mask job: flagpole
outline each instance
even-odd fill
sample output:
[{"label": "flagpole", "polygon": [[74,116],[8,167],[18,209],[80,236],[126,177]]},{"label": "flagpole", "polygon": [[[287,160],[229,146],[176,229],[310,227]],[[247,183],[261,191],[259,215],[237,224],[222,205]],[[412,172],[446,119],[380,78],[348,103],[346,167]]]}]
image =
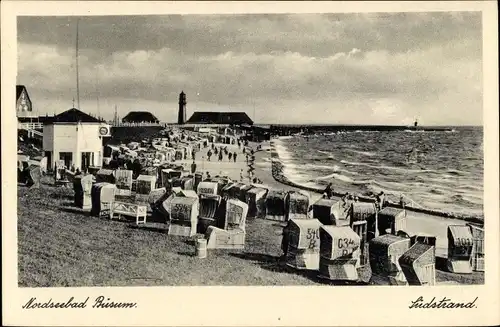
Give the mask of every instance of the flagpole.
[{"label": "flagpole", "polygon": [[78,41],[79,33],[79,18],[77,18],[76,27],[76,78],[77,98],[77,102],[79,111],[81,109],[80,105],[79,86],[79,39]]}]

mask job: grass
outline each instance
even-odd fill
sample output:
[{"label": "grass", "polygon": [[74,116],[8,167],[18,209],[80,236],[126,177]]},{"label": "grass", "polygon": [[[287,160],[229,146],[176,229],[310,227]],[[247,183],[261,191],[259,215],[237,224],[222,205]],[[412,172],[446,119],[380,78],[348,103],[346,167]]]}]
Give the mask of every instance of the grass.
[{"label": "grass", "polygon": [[[200,259],[194,256],[194,238],[168,236],[163,229],[138,229],[127,223],[94,217],[73,206],[73,190],[42,184],[41,189],[30,189],[18,185],[18,253],[19,287],[131,286],[218,285],[322,285],[315,272],[300,272],[287,268],[280,258],[281,228],[279,223],[260,219],[247,220],[247,234],[245,251],[209,251],[207,259]],[[437,281],[456,281],[469,284],[484,283],[483,274],[476,273],[462,276],[438,271]],[[370,268],[359,271],[362,279],[368,281]],[[50,183],[46,176],[45,183]]]}]

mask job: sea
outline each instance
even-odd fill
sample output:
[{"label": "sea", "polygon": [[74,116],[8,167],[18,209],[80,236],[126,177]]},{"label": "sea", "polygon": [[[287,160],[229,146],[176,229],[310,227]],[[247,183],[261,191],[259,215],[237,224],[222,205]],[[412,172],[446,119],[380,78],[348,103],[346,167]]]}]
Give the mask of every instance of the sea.
[{"label": "sea", "polygon": [[399,202],[401,197],[413,206],[472,215],[483,215],[483,127],[455,127],[445,131],[406,130],[390,131],[341,131],[308,135],[285,136],[274,139],[274,146],[284,167],[283,174],[290,180],[300,185],[316,187],[324,187],[331,182],[335,192],[348,192],[369,196],[383,191],[390,200]]}]

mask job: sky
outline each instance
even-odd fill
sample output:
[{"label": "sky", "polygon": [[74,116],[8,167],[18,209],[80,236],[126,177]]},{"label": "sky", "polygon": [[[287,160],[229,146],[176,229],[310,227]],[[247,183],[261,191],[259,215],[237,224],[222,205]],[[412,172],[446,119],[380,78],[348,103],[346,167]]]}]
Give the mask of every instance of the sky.
[{"label": "sky", "polygon": [[76,27],[79,20],[79,59],[80,110],[112,120],[115,109],[121,118],[134,109],[149,111],[162,121],[175,122],[177,118],[179,92],[184,91],[187,96],[187,117],[195,111],[245,111],[256,123],[309,124],[410,124],[417,118],[422,125],[482,125],[483,89],[482,62],[482,25],[480,12],[435,12],[431,13],[375,13],[200,15],[103,16],[71,17],[18,17],[18,66],[17,83],[27,87],[35,111],[42,115],[62,112],[72,107],[76,93]]}]

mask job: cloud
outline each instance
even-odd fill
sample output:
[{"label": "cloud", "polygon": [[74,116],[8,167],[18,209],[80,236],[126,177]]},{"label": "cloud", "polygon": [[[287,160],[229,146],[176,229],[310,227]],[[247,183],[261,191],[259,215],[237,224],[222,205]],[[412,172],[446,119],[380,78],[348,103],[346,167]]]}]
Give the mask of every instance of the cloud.
[{"label": "cloud", "polygon": [[[400,123],[417,116],[429,124],[450,124],[449,120],[481,124],[482,102],[482,53],[480,16],[466,13],[438,14],[311,15],[267,15],[127,17],[128,23],[121,17],[98,17],[86,18],[80,22],[83,46],[80,55],[80,96],[86,99],[111,99],[136,109],[145,105],[160,108],[168,104],[168,113],[157,114],[170,117],[180,91],[184,90],[188,96],[188,105],[202,103],[205,109],[252,110],[255,103],[257,117],[268,122],[287,119],[291,122],[372,123]],[[72,18],[20,18],[18,53],[18,83],[26,84],[32,98],[48,107],[61,106],[61,98],[68,99],[75,95],[75,72],[74,43],[68,43],[72,38]],[[102,108],[109,119],[112,114],[112,108]]]}]

